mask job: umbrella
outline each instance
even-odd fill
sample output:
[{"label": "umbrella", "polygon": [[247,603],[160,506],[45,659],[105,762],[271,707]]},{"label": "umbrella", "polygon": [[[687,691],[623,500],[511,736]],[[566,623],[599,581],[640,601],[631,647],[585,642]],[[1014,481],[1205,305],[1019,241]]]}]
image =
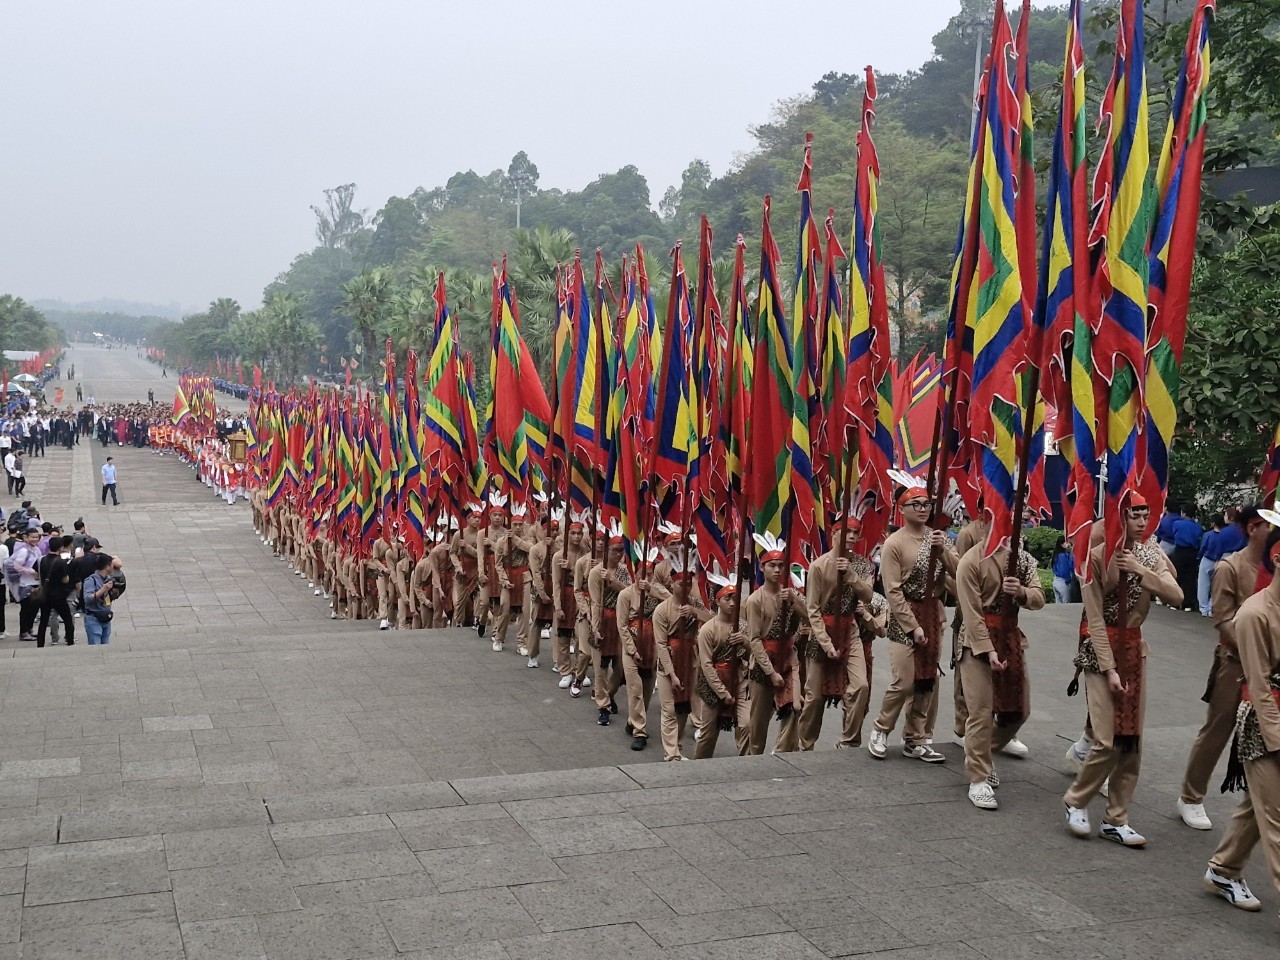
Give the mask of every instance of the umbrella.
[{"label": "umbrella", "polygon": [[28,373],[22,373],[11,378],[15,381],[20,382],[37,382],[38,378]]},{"label": "umbrella", "polygon": [[29,396],[30,392],[19,384],[11,382],[8,387],[8,393],[11,394],[17,393],[25,396]]}]

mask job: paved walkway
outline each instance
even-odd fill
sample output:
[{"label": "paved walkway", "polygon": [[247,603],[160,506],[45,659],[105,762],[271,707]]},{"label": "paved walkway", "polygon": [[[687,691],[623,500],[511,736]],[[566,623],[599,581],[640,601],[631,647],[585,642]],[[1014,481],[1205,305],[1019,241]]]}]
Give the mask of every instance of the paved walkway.
[{"label": "paved walkway", "polygon": [[[898,958],[1185,957],[1271,955],[1278,940],[1277,900],[1259,860],[1247,875],[1267,910],[1247,916],[1200,891],[1199,874],[1221,831],[1190,832],[1171,811],[1186,749],[1203,713],[1199,697],[1213,640],[1201,618],[1157,610],[1150,633],[1152,691],[1143,771],[1132,821],[1151,841],[1145,852],[1067,837],[1061,827],[1062,753],[1083,720],[1084,704],[1064,697],[1079,607],[1052,608],[1028,620],[1036,712],[1024,732],[1032,758],[1000,761],[1002,810],[984,814],[967,804],[958,748],[940,742],[951,762],[941,767],[830,750],[831,729],[815,754],[660,764],[657,750],[633,754],[619,724],[597,728],[591,706],[556,689],[549,670],[527,670],[513,653],[498,655],[467,631],[379,632],[371,625],[330,622],[323,604],[253,535],[246,506],[219,502],[175,459],[117,446],[122,506],[101,507],[95,481],[104,449],[87,443],[31,463],[29,492],[45,514],[67,522],[82,514],[93,533],[126,559],[130,589],[119,605],[109,649],[0,643],[0,959],[171,960],[453,958],[821,958],[880,952]],[[104,401],[145,395],[150,367],[127,351],[75,350],[81,380]],[[1213,795],[1206,807],[1221,826],[1235,799]],[[888,682],[879,650],[875,697]],[[951,721],[944,702],[938,739]]]}]

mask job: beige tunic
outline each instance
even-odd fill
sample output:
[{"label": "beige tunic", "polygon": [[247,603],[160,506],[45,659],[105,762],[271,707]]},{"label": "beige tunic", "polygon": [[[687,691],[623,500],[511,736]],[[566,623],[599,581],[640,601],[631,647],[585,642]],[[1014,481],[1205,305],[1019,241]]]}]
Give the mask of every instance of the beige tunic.
[{"label": "beige tunic", "polygon": [[[988,558],[982,558],[982,550],[969,550],[959,561],[956,579],[963,619],[960,643],[977,655],[984,655],[995,649],[984,616],[988,612],[1000,612],[1004,604],[1003,582],[1007,572],[1009,550],[1006,546]],[[1045,604],[1046,598],[1039,580],[1035,558],[1025,551],[1020,551],[1018,577],[1027,593],[1026,601],[1020,601],[1020,606],[1029,610],[1040,610]]]}]

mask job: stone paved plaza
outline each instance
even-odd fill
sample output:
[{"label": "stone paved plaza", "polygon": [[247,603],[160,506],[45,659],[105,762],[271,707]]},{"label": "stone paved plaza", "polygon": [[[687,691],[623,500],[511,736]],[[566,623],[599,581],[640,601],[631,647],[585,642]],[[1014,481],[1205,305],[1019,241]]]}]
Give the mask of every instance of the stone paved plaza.
[{"label": "stone paved plaza", "polygon": [[[1215,638],[1204,619],[1157,609],[1149,626],[1151,687],[1143,773],[1132,821],[1150,840],[1142,852],[1064,834],[1060,797],[1068,782],[1061,756],[1084,720],[1083,700],[1065,697],[1079,607],[1061,607],[1027,618],[1035,713],[1023,732],[1031,758],[999,760],[1001,811],[984,814],[967,803],[959,748],[950,744],[950,679],[937,729],[945,766],[833,750],[833,721],[816,753],[750,758],[724,757],[665,765],[657,748],[633,754],[620,724],[597,728],[589,699],[571,700],[547,669],[527,670],[512,648],[500,655],[468,631],[388,632],[329,620],[326,607],[253,534],[246,505],[226,506],[174,458],[116,446],[121,506],[100,506],[96,473],[108,450],[87,442],[28,463],[29,495],[46,515],[67,524],[81,515],[109,552],[125,557],[129,583],[108,648],[19,645],[13,605],[0,656],[0,960],[275,960],[623,958],[820,958],[872,953],[902,959],[1274,956],[1280,937],[1277,897],[1259,857],[1246,875],[1266,909],[1245,915],[1202,891],[1199,877],[1236,800],[1213,793],[1206,805],[1216,828],[1207,834],[1186,829],[1172,811],[1186,751],[1204,713],[1199,699]],[[101,401],[172,397],[172,384],[132,351],[72,350],[80,381]],[[876,702],[887,682],[887,650],[877,649]]]}]

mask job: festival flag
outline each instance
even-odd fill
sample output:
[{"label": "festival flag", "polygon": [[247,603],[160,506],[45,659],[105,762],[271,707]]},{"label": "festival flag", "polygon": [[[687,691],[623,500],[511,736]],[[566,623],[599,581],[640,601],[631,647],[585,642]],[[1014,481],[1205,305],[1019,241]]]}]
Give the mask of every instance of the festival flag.
[{"label": "festival flag", "polygon": [[821,436],[815,439],[815,448],[821,448],[825,458],[821,473],[825,481],[820,487],[827,516],[832,517],[841,507],[840,499],[847,458],[855,455],[855,449],[846,442],[845,428],[848,420],[845,392],[848,361],[848,335],[842,314],[843,308],[837,263],[848,255],[838,241],[834,226],[834,209],[829,209],[824,225],[822,301],[822,372],[819,389],[823,407],[820,425]]},{"label": "festival flag", "polygon": [[755,341],[746,289],[745,260],[746,243],[739,233],[735,245],[735,255],[728,321],[726,368],[720,401],[722,442],[725,449],[724,466],[726,487],[733,496],[746,489],[746,463],[754,382]]},{"label": "festival flag", "polygon": [[422,435],[420,398],[418,380],[418,356],[412,349],[407,352],[405,372],[405,396],[399,444],[400,455],[401,500],[404,522],[402,530],[406,537],[411,553],[415,559],[420,559],[425,546],[426,514],[423,493],[421,461],[421,441]]},{"label": "festival flag", "polygon": [[690,469],[692,509],[690,519],[699,561],[703,570],[729,570],[729,537],[734,535],[731,506],[724,465],[727,456],[722,425],[721,391],[727,372],[728,337],[716,288],[712,256],[713,232],[707,217],[703,214],[700,225],[694,359],[697,455]]},{"label": "festival flag", "polygon": [[825,518],[819,509],[820,499],[815,492],[815,461],[826,454],[815,457],[811,424],[820,411],[816,382],[819,376],[816,331],[819,300],[817,275],[822,254],[820,238],[812,207],[812,134],[807,132],[800,179],[796,188],[800,198],[800,216],[792,315],[792,397],[793,403],[791,443],[792,522],[787,524],[792,556],[811,558],[821,552],[821,539],[825,526]]},{"label": "festival flag", "polygon": [[1275,505],[1280,497],[1280,424],[1278,424],[1265,458],[1259,484],[1261,499],[1263,503],[1269,507]]},{"label": "festival flag", "polygon": [[634,560],[639,560],[647,532],[644,514],[648,491],[647,478],[642,474],[647,462],[646,453],[653,429],[652,385],[645,299],[641,286],[643,251],[638,248],[636,261],[624,261],[619,318],[607,428],[608,456],[605,478],[602,516],[607,521],[618,520]]},{"label": "festival flag", "polygon": [[941,385],[942,365],[934,355],[923,361],[918,355],[895,380],[894,395],[894,435],[895,447],[893,461],[898,467],[913,476],[923,479],[928,473],[930,462],[930,446],[941,400]]},{"label": "festival flag", "polygon": [[[181,376],[177,385],[173,403],[172,422],[175,427],[183,425],[193,416],[186,395]],[[5,396],[7,401],[7,381],[5,387]]]},{"label": "festival flag", "polygon": [[792,373],[792,342],[784,311],[778,280],[780,258],[770,223],[770,197],[766,194],[763,212],[759,293],[756,306],[756,337],[753,367],[752,402],[749,416],[746,473],[747,512],[752,517],[755,535],[781,536],[784,530],[784,515],[792,488],[795,408]]},{"label": "festival flag", "polygon": [[1190,288],[1199,218],[1202,171],[1207,121],[1206,93],[1210,74],[1209,28],[1215,9],[1214,0],[1199,0],[1191,24],[1156,175],[1157,211],[1150,250],[1149,307],[1150,326],[1147,334],[1146,387],[1146,463],[1140,487],[1154,517],[1162,516],[1168,484],[1169,455],[1177,422],[1181,365],[1186,332]]},{"label": "festival flag", "polygon": [[[1085,60],[1082,39],[1081,0],[1072,0],[1069,10],[1060,105],[1053,143],[1035,318],[1043,339],[1041,394],[1057,412],[1054,440],[1071,469],[1068,481],[1074,497],[1074,508],[1069,510],[1064,500],[1064,518],[1067,535],[1077,547],[1077,568],[1083,570],[1088,537],[1085,527],[1094,520],[1099,463],[1097,406],[1093,385],[1091,349],[1099,314],[1092,289],[1093,272],[1089,236],[1085,103]],[[1065,490],[1053,491],[1062,500]]]},{"label": "festival flag", "polygon": [[975,200],[977,246],[973,295],[969,301],[969,322],[973,356],[971,404],[968,409],[968,428],[976,459],[977,482],[962,487],[962,495],[977,488],[977,501],[966,499],[967,509],[976,517],[979,507],[992,524],[985,548],[988,556],[1009,542],[1016,493],[1015,480],[1023,431],[1022,405],[1016,377],[1026,360],[1026,325],[1030,318],[1018,237],[1015,132],[1021,122],[1016,92],[1008,74],[1007,53],[1013,42],[1002,0],[997,0],[991,53],[981,110],[979,144],[981,160]]},{"label": "festival flag", "polygon": [[[863,511],[863,543],[872,550],[887,527],[893,499],[889,471],[893,464],[893,384],[889,373],[892,356],[888,322],[888,304],[878,222],[878,186],[880,169],[872,132],[878,93],[873,68],[866,67],[861,124],[857,140],[858,148],[851,241],[852,257],[849,286],[849,328],[847,385],[844,404],[857,432],[857,471],[862,502],[853,506]],[[844,491],[846,501],[854,491]]]},{"label": "festival flag", "polygon": [[1097,276],[1103,304],[1102,318],[1094,344],[1094,368],[1105,383],[1108,400],[1106,424],[1106,555],[1108,560],[1124,539],[1123,505],[1129,493],[1138,489],[1140,473],[1145,464],[1144,393],[1146,322],[1150,270],[1149,249],[1155,202],[1149,165],[1148,118],[1142,0],[1123,0],[1116,42],[1114,70],[1103,101],[1101,117],[1108,134],[1095,179],[1094,196],[1098,211],[1093,227],[1093,237],[1105,245]]},{"label": "festival flag", "polygon": [[572,353],[569,358],[569,367],[565,374],[570,393],[561,392],[561,401],[571,419],[570,438],[570,455],[571,473],[570,494],[573,504],[581,511],[592,506],[594,478],[602,466],[595,421],[599,363],[597,337],[588,289],[580,252],[575,252],[574,263],[570,274],[566,305],[570,325]]},{"label": "festival flag", "polygon": [[[698,437],[694,422],[696,394],[692,376],[693,312],[680,242],[678,240],[672,252],[672,275],[666,322],[664,346],[658,380],[657,418],[651,472],[664,487],[678,491],[677,498],[686,497],[689,467],[697,455]],[[677,515],[666,519],[679,523],[683,518],[682,508]]]},{"label": "festival flag", "polygon": [[380,518],[385,530],[390,528],[399,521],[398,467],[400,458],[397,443],[400,431],[400,412],[396,395],[396,365],[392,340],[388,338],[385,345],[385,353],[381,416],[376,417],[379,445],[377,497],[379,501]]}]

